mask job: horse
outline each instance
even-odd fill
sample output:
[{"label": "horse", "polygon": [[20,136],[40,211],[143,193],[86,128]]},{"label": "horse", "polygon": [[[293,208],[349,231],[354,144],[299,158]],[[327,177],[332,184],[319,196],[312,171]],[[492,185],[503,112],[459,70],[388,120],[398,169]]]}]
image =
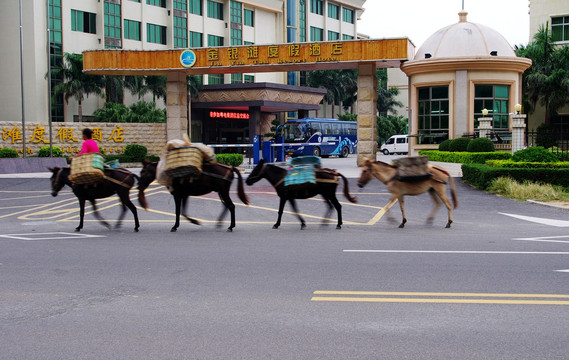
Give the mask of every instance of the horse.
[{"label": "horse", "polygon": [[84,222],[85,204],[87,200],[91,202],[96,217],[105,227],[110,228],[110,226],[101,216],[98,212],[95,199],[107,198],[115,194],[118,195],[122,203],[121,213],[115,227],[119,228],[126,211],[126,206],[133,213],[135,224],[134,232],[138,232],[140,226],[136,207],[132,202],[129,195],[130,189],[135,185],[135,180],[139,180],[138,176],[125,169],[104,169],[104,180],[91,185],[73,184],[69,178],[70,172],[70,168],[56,168],[47,168],[53,173],[50,179],[52,192],[51,195],[55,197],[62,188],[66,185],[70,187],[79,201],[80,209],[80,221],[79,226],[75,229],[76,233],[82,230]]},{"label": "horse", "polygon": [[344,195],[351,203],[356,203],[357,199],[349,194],[348,181],[345,176],[331,169],[315,169],[316,174],[316,184],[311,183],[289,186],[284,186],[284,179],[287,174],[287,170],[276,165],[268,164],[262,158],[246,179],[246,185],[252,185],[262,179],[266,179],[275,189],[280,199],[277,222],[273,225],[272,229],[277,229],[280,225],[285,203],[289,201],[297,217],[301,223],[301,230],[307,226],[304,220],[297,210],[295,199],[305,199],[313,197],[319,194],[323,197],[328,206],[328,210],[325,217],[328,217],[333,207],[336,209],[338,220],[336,229],[341,229],[342,221],[341,205],[336,196],[336,189],[339,182],[338,177],[342,178],[344,182]]},{"label": "horse", "polygon": [[426,221],[431,224],[440,205],[438,198],[440,198],[448,210],[448,221],[445,227],[449,229],[453,221],[451,203],[445,194],[447,182],[450,183],[450,187],[454,208],[456,208],[458,204],[455,187],[453,179],[447,171],[441,167],[430,164],[427,164],[427,170],[432,176],[415,181],[400,181],[398,178],[398,170],[396,166],[379,161],[372,162],[369,158],[365,162],[360,176],[358,180],[358,186],[361,188],[365,186],[373,176],[386,185],[392,196],[390,202],[399,201],[403,219],[398,228],[403,228],[407,221],[405,212],[404,199],[404,195],[418,195],[428,191],[434,202],[434,207]]},{"label": "horse", "polygon": [[[187,216],[185,211],[188,197],[204,195],[213,191],[217,192],[224,207],[218,219],[218,226],[221,226],[221,222],[229,209],[231,216],[231,223],[226,232],[231,232],[235,226],[235,206],[229,195],[232,182],[234,178],[234,174],[237,174],[238,180],[238,197],[244,204],[248,205],[249,201],[245,193],[241,174],[237,168],[219,163],[203,163],[201,174],[195,176],[181,177],[174,177],[171,184],[168,188],[175,200],[176,218],[175,223],[170,232],[176,232],[180,224],[180,213],[193,224],[200,225],[199,221]],[[144,190],[156,179],[157,167],[157,162],[143,161],[139,184],[139,200],[143,198],[145,204]],[[141,201],[141,206],[148,208]]]}]

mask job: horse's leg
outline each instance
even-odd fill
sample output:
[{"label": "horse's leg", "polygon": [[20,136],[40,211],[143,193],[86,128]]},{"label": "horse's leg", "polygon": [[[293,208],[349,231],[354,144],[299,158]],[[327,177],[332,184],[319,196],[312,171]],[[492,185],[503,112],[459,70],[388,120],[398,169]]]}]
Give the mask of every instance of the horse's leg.
[{"label": "horse's leg", "polygon": [[327,224],[326,219],[327,219],[331,216],[332,210],[335,207],[330,200],[323,195],[323,199],[326,205],[327,205],[327,209],[322,220],[322,225],[326,225]]},{"label": "horse's leg", "polygon": [[117,220],[115,227],[115,229],[119,229],[120,228],[122,224],[122,220],[123,220],[126,213],[126,208],[125,203],[124,203],[121,198],[121,211],[118,219]]},{"label": "horse's leg", "polygon": [[85,199],[77,198],[79,199],[80,211],[80,221],[79,226],[75,228],[76,233],[77,232],[79,232],[82,230],[84,221],[85,205],[86,202]]},{"label": "horse's leg", "polygon": [[400,203],[400,207],[402,215],[402,221],[400,225],[399,224],[399,228],[403,228],[404,227],[406,222],[407,222],[405,211],[404,200],[404,196],[402,195],[400,195],[398,199],[399,203]]},{"label": "horse's leg", "polygon": [[232,232],[232,230],[235,226],[235,206],[229,195],[229,189],[227,189],[227,191],[220,192],[219,195],[224,205],[224,209],[220,215],[218,219],[218,224],[220,225],[227,212],[228,209],[231,215],[231,221],[230,225],[227,230],[227,232]]},{"label": "horse's leg", "polygon": [[228,208],[225,202],[224,197],[221,193],[218,192],[218,194],[219,198],[222,203],[222,211],[218,217],[217,223],[216,227],[218,228],[222,226],[222,221],[225,217],[228,211]]},{"label": "horse's leg", "polygon": [[286,202],[286,198],[284,196],[280,196],[279,199],[280,199],[279,204],[278,216],[277,221],[273,226],[272,228],[277,230],[281,223],[282,213],[283,215],[284,207]]},{"label": "horse's leg", "polygon": [[335,208],[337,212],[338,222],[336,228],[337,229],[341,229],[342,223],[343,225],[342,217],[342,213],[341,209],[342,207],[334,193],[333,194],[333,195],[329,200],[333,205]]},{"label": "horse's leg", "polygon": [[450,228],[453,221],[452,210],[451,202],[450,201],[447,197],[445,193],[446,185],[445,187],[442,183],[439,189],[435,189],[436,193],[438,196],[443,202],[447,208],[448,214],[448,220],[446,225],[445,228]]},{"label": "horse's leg", "polygon": [[296,204],[296,200],[294,198],[290,198],[289,201],[294,212],[297,217],[301,223],[301,230],[305,229],[306,225],[305,221],[302,217],[298,211]]},{"label": "horse's leg", "polygon": [[126,206],[132,213],[134,218],[135,224],[134,232],[138,232],[140,226],[136,207],[132,202],[129,197],[128,191],[124,194],[120,195],[120,196],[122,203],[122,211],[118,221],[115,228],[119,228],[123,218],[126,212]]},{"label": "horse's leg", "polygon": [[[111,229],[111,225],[100,215],[98,209],[96,205],[96,200],[94,199],[92,199],[88,201],[90,201],[94,210],[94,214],[96,218],[100,221],[100,223],[108,229]],[[83,208],[84,210],[84,205]]]},{"label": "horse's leg", "polygon": [[178,194],[176,194],[175,196],[174,194],[174,199],[176,215],[175,223],[173,227],[172,227],[170,231],[172,232],[176,232],[180,224],[180,219],[181,207],[183,199],[183,197]]},{"label": "horse's leg", "polygon": [[432,224],[435,216],[440,206],[440,202],[434,188],[430,188],[429,190],[429,194],[433,200],[434,204],[433,210],[432,210],[427,219],[427,224]]},{"label": "horse's leg", "polygon": [[192,223],[196,225],[201,225],[201,223],[197,220],[188,216],[187,213],[187,205],[189,198],[190,197],[184,197],[182,198],[181,207],[181,212],[182,216]]}]

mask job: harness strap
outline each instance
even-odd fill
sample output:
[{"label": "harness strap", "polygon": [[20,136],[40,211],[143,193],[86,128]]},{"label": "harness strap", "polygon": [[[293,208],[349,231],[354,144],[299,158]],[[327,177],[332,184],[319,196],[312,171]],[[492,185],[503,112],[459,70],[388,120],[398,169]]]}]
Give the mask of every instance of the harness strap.
[{"label": "harness strap", "polygon": [[[131,186],[122,181],[117,180],[113,178],[109,177],[105,175],[104,178],[104,180],[107,180],[124,187],[126,188],[130,188]],[[129,176],[131,175],[129,174],[128,174]]]}]

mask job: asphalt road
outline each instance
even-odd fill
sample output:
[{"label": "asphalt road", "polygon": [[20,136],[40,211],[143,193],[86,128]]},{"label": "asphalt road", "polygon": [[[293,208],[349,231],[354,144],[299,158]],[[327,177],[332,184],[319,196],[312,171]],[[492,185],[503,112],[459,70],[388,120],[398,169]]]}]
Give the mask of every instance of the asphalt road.
[{"label": "asphalt road", "polygon": [[[78,223],[78,202],[68,189],[54,198],[49,195],[49,180],[37,179],[0,179],[0,359],[486,359],[564,359],[569,351],[567,328],[569,321],[569,211],[527,203],[522,203],[477,191],[457,180],[459,203],[451,229],[444,229],[447,213],[441,208],[432,226],[424,223],[432,204],[428,194],[406,199],[408,222],[404,229],[397,228],[400,218],[397,203],[390,212],[397,221],[390,223],[384,213],[389,197],[384,186],[375,180],[360,190],[350,178],[350,189],[360,202],[352,205],[339,193],[345,222],[341,230],[335,230],[335,212],[321,225],[325,207],[320,199],[299,200],[299,207],[309,226],[303,231],[294,215],[286,212],[279,230],[273,230],[278,199],[265,180],[246,188],[252,204],[245,207],[232,192],[237,208],[237,225],[233,232],[227,233],[228,219],[218,228],[215,221],[222,208],[216,194],[190,199],[189,215],[203,221],[200,227],[183,220],[178,232],[171,233],[174,205],[170,195],[158,184],[147,191],[151,211],[139,210],[142,231],[135,234],[130,213],[120,229],[107,230],[88,213],[83,232],[73,232]],[[119,217],[117,198],[99,202],[103,216],[111,221]]]}]

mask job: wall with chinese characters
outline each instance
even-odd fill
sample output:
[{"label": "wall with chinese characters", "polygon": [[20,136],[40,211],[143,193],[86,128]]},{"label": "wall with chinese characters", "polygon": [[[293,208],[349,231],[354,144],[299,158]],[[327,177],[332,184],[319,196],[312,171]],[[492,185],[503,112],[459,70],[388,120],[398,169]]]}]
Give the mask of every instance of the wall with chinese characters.
[{"label": "wall with chinese characters", "polygon": [[[148,150],[148,155],[160,155],[165,151],[166,141],[166,123],[110,123],[84,122],[82,123],[52,123],[52,135],[53,145],[61,148],[65,155],[71,156],[79,152],[82,144],[82,129],[87,128],[93,129],[93,139],[97,141],[102,152],[106,154],[122,154],[126,145],[135,144],[146,146]],[[44,123],[27,123],[25,130],[26,156],[35,156],[42,147],[49,146],[49,126]],[[21,123],[13,122],[1,122],[0,127],[2,136],[0,140],[0,148],[12,148],[22,154],[24,134]]]}]

